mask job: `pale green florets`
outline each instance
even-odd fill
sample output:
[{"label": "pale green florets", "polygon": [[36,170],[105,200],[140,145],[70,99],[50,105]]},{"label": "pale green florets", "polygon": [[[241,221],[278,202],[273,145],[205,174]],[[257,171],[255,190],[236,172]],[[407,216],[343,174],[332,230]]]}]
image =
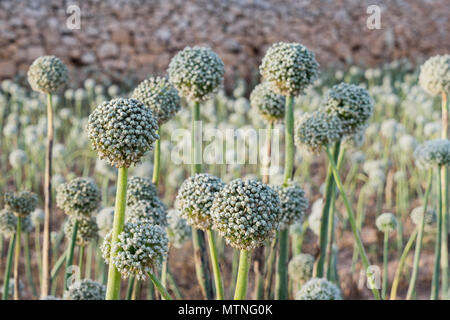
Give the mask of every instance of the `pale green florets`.
[{"label": "pale green florets", "polygon": [[[425,214],[425,218],[424,225],[425,223],[425,228],[429,229],[434,227],[436,225],[437,219],[437,215],[436,210],[435,210],[431,208],[427,208],[427,210]],[[420,226],[422,222],[422,218],[424,217],[424,207],[422,206],[418,206],[420,207],[417,207],[412,210],[410,215],[411,219],[415,225]]]},{"label": "pale green florets", "polygon": [[64,297],[65,300],[105,300],[106,292],[106,287],[98,282],[89,279],[85,279],[76,282],[69,286],[68,291],[65,292]]},{"label": "pale green florets", "polygon": [[[15,234],[17,230],[17,225],[18,219],[13,212],[6,210],[8,209],[4,209],[0,211],[0,234],[6,236],[4,237],[9,237]],[[33,224],[30,216],[26,216],[22,218],[21,225],[21,232],[31,232],[33,228]]]},{"label": "pale green florets", "polygon": [[145,200],[141,200],[136,203],[131,207],[127,208],[126,217],[126,222],[137,222],[141,220],[145,220],[149,223],[154,225],[158,225],[162,227],[167,227],[167,216],[166,214],[167,208],[161,200],[157,197],[151,201]]},{"label": "pale green florets", "polygon": [[314,257],[309,254],[298,254],[291,259],[288,265],[288,273],[291,279],[295,282],[299,284],[303,284],[311,279],[313,273],[314,265]]},{"label": "pale green florets", "polygon": [[184,243],[190,238],[192,233],[191,228],[187,223],[187,221],[181,217],[180,212],[177,210],[173,209],[168,211],[167,217],[168,219],[168,225],[166,229],[170,244],[177,248],[181,248]]},{"label": "pale green florets", "polygon": [[430,94],[434,96],[441,94],[443,92],[450,93],[450,55],[438,55],[430,58],[421,66],[419,78],[419,82],[423,89]]},{"label": "pale green florets", "polygon": [[136,177],[132,177],[128,180],[127,193],[127,206],[132,206],[136,203],[141,200],[146,200],[151,201],[157,197],[157,190],[155,186],[150,179],[142,177],[138,177],[134,176]]},{"label": "pale green florets", "polygon": [[396,230],[397,226],[397,218],[391,213],[382,213],[376,220],[376,225],[379,231],[386,233],[387,232],[391,232]]},{"label": "pale green florets", "polygon": [[31,219],[34,225],[39,225],[43,223],[45,219],[45,214],[43,210],[38,208],[31,212]]},{"label": "pale green florets", "polygon": [[169,80],[175,88],[179,91],[180,95],[191,101],[203,101],[210,97],[210,95],[216,92],[222,83],[225,70],[223,62],[217,54],[208,48],[198,47],[187,47],[179,52],[172,59],[168,68]]},{"label": "pale green florets", "polygon": [[99,235],[103,237],[113,228],[114,214],[115,207],[105,207],[100,210],[96,217],[96,219],[97,225],[99,229]]},{"label": "pale green florets", "polygon": [[111,246],[111,232],[106,236],[102,245],[102,249],[103,257],[107,263],[110,263],[110,256],[114,265],[121,274],[123,278],[127,278],[133,275],[139,280],[145,280],[149,272],[154,272],[153,269],[159,266],[161,260],[166,257],[168,250],[168,240],[165,231],[159,226],[150,224],[144,221],[136,223],[126,223],[123,230],[118,237],[118,241]]},{"label": "pale green florets", "polygon": [[62,85],[66,84],[68,80],[68,70],[65,64],[58,58],[54,56],[43,56],[36,59],[31,65],[29,69],[27,74],[29,83],[33,90],[43,93],[53,93]]},{"label": "pale green florets", "polygon": [[64,232],[67,238],[70,239],[72,235],[73,227],[76,220],[78,220],[78,224],[76,238],[76,244],[79,246],[85,246],[98,237],[98,231],[99,229],[95,218],[88,217],[84,217],[80,218],[79,217],[71,216],[67,221],[64,226]]},{"label": "pale green florets", "polygon": [[253,108],[268,122],[273,122],[282,120],[284,118],[285,110],[285,97],[281,95],[277,94],[271,90],[269,83],[265,82],[260,84],[255,87],[250,95],[250,103]]},{"label": "pale green florets", "polygon": [[320,111],[316,111],[314,112],[304,114],[297,122],[295,132],[295,143],[299,148],[303,148],[313,153],[317,153],[324,147],[333,143],[342,138],[342,127],[341,122],[338,117],[330,115]]},{"label": "pale green florets", "polygon": [[9,162],[11,166],[12,167],[16,169],[20,169],[21,167],[27,163],[28,158],[26,152],[20,149],[16,149],[12,151],[11,151],[9,155]]},{"label": "pale green florets", "polygon": [[295,96],[303,93],[305,89],[313,83],[319,77],[319,65],[316,60],[314,53],[301,44],[297,43],[288,43],[280,42],[271,46],[266,53],[259,68],[262,76],[265,81],[269,82],[273,91],[284,96]]},{"label": "pale green florets", "polygon": [[30,215],[36,208],[37,203],[38,199],[36,194],[32,192],[26,191],[22,191],[17,193],[10,192],[6,192],[4,196],[5,205],[6,209],[12,211],[15,215],[23,217]]},{"label": "pale green florets", "polygon": [[312,278],[302,286],[300,290],[296,294],[296,300],[342,300],[340,289],[336,285],[329,281],[323,278]]},{"label": "pale green florets", "polygon": [[99,207],[101,200],[101,194],[96,184],[91,179],[85,178],[76,178],[68,182],[59,185],[56,190],[56,203],[67,215],[82,216],[88,216]]},{"label": "pale green florets", "polygon": [[281,230],[289,227],[293,223],[298,222],[302,222],[305,214],[305,211],[308,207],[308,200],[303,189],[295,183],[291,182],[287,187],[274,186],[274,188],[277,192],[279,196],[281,205],[281,213],[279,225]]},{"label": "pale green florets", "polygon": [[134,90],[131,97],[142,102],[153,111],[153,113],[157,119],[159,125],[165,123],[175,115],[180,110],[181,106],[180,98],[177,91],[173,87],[166,78],[156,77],[152,77],[141,82]]},{"label": "pale green florets", "polygon": [[450,166],[450,141],[447,139],[435,139],[433,140],[429,140],[424,143],[419,145],[414,152],[415,161],[416,161],[418,165],[424,168],[429,168],[437,166]]},{"label": "pale green florets", "polygon": [[281,204],[277,192],[270,187],[256,180],[249,180],[235,179],[226,185],[215,197],[211,211],[211,215],[214,227],[225,239],[228,244],[237,249],[244,250],[251,250],[262,245],[266,241],[270,239],[279,228],[280,210]]},{"label": "pale green florets", "polygon": [[324,112],[333,116],[337,116],[342,124],[342,130],[345,135],[351,135],[356,133],[361,128],[365,126],[368,120],[373,115],[373,102],[367,90],[359,86],[345,83],[341,83],[334,86],[329,90],[325,103],[322,108]]},{"label": "pale green florets", "polygon": [[119,98],[104,102],[100,105],[90,114],[87,127],[88,136],[92,143],[93,149],[97,151],[101,159],[105,159],[111,165],[117,167],[127,167],[138,164],[145,153],[153,148],[153,144],[159,137],[157,132],[159,128],[155,117],[152,111],[141,102],[134,99],[127,99]]},{"label": "pale green florets", "polygon": [[206,230],[211,227],[212,223],[211,213],[211,209],[215,196],[225,185],[221,179],[215,176],[208,174],[197,174],[194,176],[190,177],[183,182],[178,192],[176,200],[176,205],[180,212],[182,218],[186,219],[188,224],[194,227],[202,230]]}]

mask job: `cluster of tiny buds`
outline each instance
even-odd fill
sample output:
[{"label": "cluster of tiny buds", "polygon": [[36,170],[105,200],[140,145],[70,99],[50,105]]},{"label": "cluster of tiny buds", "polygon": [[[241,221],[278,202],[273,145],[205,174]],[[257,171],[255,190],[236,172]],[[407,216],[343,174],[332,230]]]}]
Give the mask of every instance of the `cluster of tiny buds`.
[{"label": "cluster of tiny buds", "polygon": [[[6,209],[2,209],[4,210],[0,210],[0,234],[6,237],[9,237],[15,234],[17,230],[17,226],[18,218],[14,213]],[[22,218],[21,227],[21,232],[29,232],[32,230],[33,226],[30,216],[26,216]]]},{"label": "cluster of tiny buds", "polygon": [[302,286],[300,290],[296,294],[296,300],[342,300],[340,289],[336,285],[329,281],[323,278],[312,278]]},{"label": "cluster of tiny buds", "polygon": [[[76,282],[69,286],[68,290],[65,292],[64,297],[65,300],[105,300],[106,292],[106,287],[98,282],[88,279],[83,279]],[[52,300],[51,298],[46,300]]]},{"label": "cluster of tiny buds", "polygon": [[85,246],[89,244],[93,240],[97,238],[99,229],[95,218],[89,217],[84,217],[70,216],[64,226],[64,232],[67,238],[70,239],[72,235],[75,222],[76,220],[78,223],[76,237],[76,244],[79,246]]},{"label": "cluster of tiny buds", "polygon": [[290,261],[288,265],[288,273],[290,277],[294,281],[299,284],[302,284],[310,280],[313,274],[314,264],[314,257],[311,255],[306,253],[302,253],[293,257]]},{"label": "cluster of tiny buds", "polygon": [[12,211],[15,215],[23,217],[30,215],[30,213],[34,211],[36,207],[38,199],[36,194],[32,192],[26,191],[22,191],[17,193],[10,192],[6,192],[4,196],[5,205],[6,209]]},{"label": "cluster of tiny buds", "polygon": [[396,230],[397,226],[397,218],[391,213],[382,213],[376,220],[376,225],[379,231],[386,233],[388,233]]},{"label": "cluster of tiny buds", "polygon": [[98,209],[101,201],[101,193],[94,181],[89,178],[76,178],[68,182],[60,184],[56,190],[56,203],[66,214],[76,216],[88,216],[93,212]]},{"label": "cluster of tiny buds", "polygon": [[127,206],[132,206],[136,203],[141,200],[146,200],[151,201],[157,197],[157,190],[154,184],[148,178],[140,177],[134,176],[136,177],[132,177],[128,180],[127,191]]},{"label": "cluster of tiny buds", "polygon": [[419,166],[425,168],[429,168],[443,166],[450,166],[450,141],[447,139],[435,139],[433,140],[429,140],[424,143],[419,145],[414,152],[415,160]]},{"label": "cluster of tiny buds", "polygon": [[157,196],[153,201],[145,200],[141,200],[137,202],[131,207],[127,208],[126,217],[126,221],[133,222],[137,222],[143,220],[147,221],[149,223],[163,227],[167,227],[167,218],[166,211],[167,213],[167,208],[161,200]]},{"label": "cluster of tiny buds", "polygon": [[33,90],[43,93],[50,94],[55,92],[59,87],[67,82],[68,78],[68,70],[65,64],[61,60],[54,56],[41,56],[34,61],[31,65],[29,69],[27,74],[28,80]]},{"label": "cluster of tiny buds", "polygon": [[169,240],[171,245],[177,248],[181,248],[181,247],[191,236],[192,231],[190,226],[188,225],[186,220],[182,218],[179,211],[174,209],[168,211],[167,215],[168,225],[166,229]]},{"label": "cluster of tiny buds", "polygon": [[434,96],[438,95],[445,92],[447,93],[450,92],[450,54],[444,55],[438,55],[430,58],[421,66],[419,78],[419,82],[423,89],[430,94]]},{"label": "cluster of tiny buds", "polygon": [[280,200],[281,206],[280,229],[286,229],[292,224],[296,222],[302,222],[305,214],[305,212],[308,207],[308,200],[303,189],[295,183],[290,180],[287,187],[274,186],[274,188],[278,193]]},{"label": "cluster of tiny buds", "polygon": [[411,219],[416,226],[420,226],[422,222],[422,218],[424,217],[424,221],[425,227],[426,229],[430,229],[434,227],[436,225],[437,219],[437,215],[436,211],[432,208],[427,208],[427,209],[424,216],[424,207],[422,206],[418,206],[420,207],[417,207],[412,210],[410,215]]},{"label": "cluster of tiny buds", "polygon": [[285,110],[285,97],[276,93],[272,91],[270,84],[265,81],[254,88],[250,95],[250,103],[252,107],[256,109],[261,116],[268,122],[278,122],[284,118]]}]

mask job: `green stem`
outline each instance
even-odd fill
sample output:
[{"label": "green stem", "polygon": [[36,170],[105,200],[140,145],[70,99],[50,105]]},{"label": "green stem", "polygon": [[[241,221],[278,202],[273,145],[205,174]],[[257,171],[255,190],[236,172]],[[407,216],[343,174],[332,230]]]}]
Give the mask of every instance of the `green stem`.
[{"label": "green stem", "polygon": [[388,252],[389,236],[389,232],[384,232],[383,251],[383,272],[382,293],[382,299],[384,300],[386,299],[386,295],[388,282]]},{"label": "green stem", "polygon": [[96,240],[93,240],[92,242],[88,244],[86,259],[85,276],[85,278],[90,279],[91,277],[93,257],[93,252],[94,252],[96,247],[95,244],[96,244]]},{"label": "green stem", "polygon": [[66,257],[66,268],[64,280],[64,289],[67,290],[69,286],[68,281],[69,276],[71,275],[71,271],[70,269],[72,266],[74,253],[74,249],[75,247],[78,228],[78,223],[79,225],[78,219],[75,219],[74,225],[73,226],[72,233]]},{"label": "green stem", "polygon": [[67,258],[68,252],[69,251],[67,251],[62,254],[61,255],[56,262],[51,271],[51,282],[53,282],[56,277],[57,276],[59,271],[62,267]]},{"label": "green stem", "polygon": [[294,163],[295,150],[294,141],[294,117],[293,106],[294,98],[291,96],[287,96],[285,104],[285,159],[284,176],[284,180],[283,185],[287,186],[288,181],[292,178]]},{"label": "green stem", "polygon": [[278,241],[278,237],[274,237],[271,242],[269,249],[269,252],[267,262],[265,266],[265,271],[264,294],[264,298],[266,299],[270,299],[271,287],[272,287],[273,271],[274,266],[276,257],[276,246]]},{"label": "green stem", "polygon": [[4,300],[8,300],[9,292],[9,284],[11,273],[11,272],[13,261],[14,250],[16,238],[16,234],[15,234],[11,236],[9,243],[8,253],[7,258],[5,272],[3,288],[3,292],[2,299]]},{"label": "green stem", "polygon": [[[128,168],[124,167],[119,168],[118,177],[115,206],[115,210],[112,234],[111,243],[112,247],[118,240],[118,236],[123,230],[125,217],[126,199],[127,184]],[[106,300],[118,300],[120,297],[120,292],[121,276],[119,272],[112,262],[113,254],[111,254],[109,264],[107,287]]]},{"label": "green stem", "polygon": [[127,291],[126,300],[131,300],[134,286],[135,282],[135,277],[131,275],[128,281],[128,286]]},{"label": "green stem", "polygon": [[19,287],[19,265],[20,261],[21,241],[21,230],[22,218],[23,217],[19,216],[17,217],[16,234],[17,235],[15,247],[14,264],[14,300],[19,300],[20,296]]},{"label": "green stem", "polygon": [[33,295],[38,298],[38,294],[34,283],[31,265],[31,256],[29,242],[29,234],[27,231],[24,236],[24,245],[25,265],[27,278],[32,290]]},{"label": "green stem", "polygon": [[371,284],[372,291],[375,299],[380,300],[378,289],[375,288],[375,282],[373,278],[373,274],[369,272],[370,264],[365,251],[356,223],[352,207],[349,202],[346,194],[341,180],[335,164],[333,156],[330,151],[328,145],[325,149],[332,169],[333,175],[343,201],[347,210],[348,217],[356,243],[357,243],[359,254],[361,258],[363,265],[369,279],[369,283]]},{"label": "green stem", "polygon": [[84,246],[79,246],[79,259],[78,264],[80,277],[82,278],[83,269],[84,252]]},{"label": "green stem", "polygon": [[441,291],[443,295],[443,298],[446,298],[448,291],[448,271],[449,267],[448,262],[449,257],[448,256],[448,171],[446,166],[441,166],[441,179],[442,207],[441,244],[441,272],[442,276]]},{"label": "green stem", "polygon": [[169,264],[167,267],[168,276],[168,280],[176,299],[181,300],[183,299],[183,297],[177,285],[174,277],[170,269]]},{"label": "green stem", "polygon": [[[155,141],[154,155],[153,172],[152,183],[156,186],[157,186],[159,182],[160,178],[160,159],[161,157],[160,152],[160,148],[161,138]],[[158,130],[158,133],[160,133],[160,130]]]},{"label": "green stem", "polygon": [[246,298],[248,279],[248,274],[250,265],[249,252],[250,251],[242,250],[241,249],[240,254],[239,269],[237,278],[236,287],[234,298],[234,300],[243,300]]},{"label": "green stem", "polygon": [[224,291],[218,259],[215,241],[213,232],[212,231],[210,227],[207,231],[208,240],[209,246],[210,256],[213,269],[214,278],[217,298],[217,300],[223,300],[224,298]]},{"label": "green stem", "polygon": [[40,224],[36,224],[35,227],[35,235],[34,240],[35,250],[38,268],[39,279],[39,283],[41,283],[42,271],[42,258],[40,244]]},{"label": "green stem", "polygon": [[415,292],[415,288],[418,275],[420,257],[422,245],[425,226],[425,215],[428,209],[429,195],[431,191],[432,182],[433,178],[433,170],[429,169],[427,185],[424,198],[423,214],[420,226],[419,227],[418,235],[416,243],[414,258],[413,268],[409,285],[406,300],[410,300]]},{"label": "green stem", "polygon": [[[436,239],[435,248],[435,257],[433,274],[432,279],[432,286],[430,300],[437,300],[439,296],[439,290],[440,268],[441,253],[442,231],[442,188],[439,188],[439,207],[437,221]],[[438,170],[438,182],[440,187],[441,176],[441,172],[442,171]]]},{"label": "green stem", "polygon": [[173,299],[166,289],[152,273],[148,273],[149,276],[151,280],[161,295],[166,300],[173,300]]},{"label": "green stem", "polygon": [[275,300],[286,300],[288,297],[288,281],[287,268],[288,260],[289,240],[289,236],[288,227],[278,232],[279,244],[279,251],[277,263],[277,272],[275,282],[275,288],[276,286],[275,295]]},{"label": "green stem", "polygon": [[233,249],[232,266],[231,265],[232,270],[231,277],[231,283],[229,287],[229,296],[232,297],[234,293],[237,279],[238,268],[239,262],[239,250],[235,249]]}]

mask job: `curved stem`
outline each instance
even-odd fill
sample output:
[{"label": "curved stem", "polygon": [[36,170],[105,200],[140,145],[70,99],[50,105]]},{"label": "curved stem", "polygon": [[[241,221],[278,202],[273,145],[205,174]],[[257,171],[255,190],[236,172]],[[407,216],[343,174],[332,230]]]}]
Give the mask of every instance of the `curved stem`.
[{"label": "curved stem", "polygon": [[[123,167],[119,168],[118,175],[118,182],[116,196],[115,206],[115,210],[112,234],[111,245],[118,241],[118,236],[123,230],[125,217],[126,199],[127,184],[128,168]],[[116,268],[112,262],[113,255],[111,253],[109,264],[107,285],[106,300],[115,300],[119,299],[120,295],[120,283],[121,277],[119,272]]]},{"label": "curved stem", "polygon": [[173,299],[166,289],[160,282],[152,273],[148,273],[149,276],[151,280],[161,295],[166,300],[173,300]]},{"label": "curved stem", "polygon": [[4,280],[3,289],[2,299],[4,300],[8,300],[9,294],[9,284],[11,273],[11,272],[13,261],[14,250],[16,238],[16,234],[15,234],[10,237],[8,252],[6,264]]},{"label": "curved stem", "polygon": [[77,233],[78,227],[78,219],[75,219],[75,221],[72,229],[72,233],[70,241],[68,251],[67,249],[66,262],[66,268],[64,280],[64,290],[67,290],[69,286],[68,281],[68,279],[71,274],[71,269],[70,271],[73,262],[74,250],[76,242]]},{"label": "curved stem", "polygon": [[327,145],[325,149],[332,169],[333,175],[341,196],[347,210],[348,217],[352,230],[358,249],[363,265],[369,279],[368,278],[375,299],[380,300],[378,289],[375,288],[375,281],[373,277],[373,274],[369,272],[370,263],[367,257],[356,223],[353,211],[346,194],[341,180],[334,161],[333,157]]},{"label": "curved stem", "polygon": [[21,228],[22,218],[23,217],[19,216],[17,217],[16,234],[17,235],[15,247],[14,264],[14,269],[13,273],[14,277],[14,300],[19,300],[20,296],[19,287],[19,265],[20,261],[21,241]]},{"label": "curved stem", "polygon": [[[157,140],[156,140],[155,144],[154,153],[153,173],[152,179],[152,183],[156,186],[158,185],[160,177],[160,148],[161,138]],[[160,130],[158,130],[158,135],[160,132]]]},{"label": "curved stem", "polygon": [[209,228],[207,231],[208,240],[209,246],[210,256],[212,264],[216,291],[217,299],[218,300],[223,300],[224,298],[224,291],[223,284],[221,276],[217,253],[214,236],[212,230]]},{"label": "curved stem", "polygon": [[240,251],[239,269],[237,278],[236,287],[234,298],[234,300],[243,300],[246,298],[248,279],[249,265],[250,267],[249,251],[243,250]]}]

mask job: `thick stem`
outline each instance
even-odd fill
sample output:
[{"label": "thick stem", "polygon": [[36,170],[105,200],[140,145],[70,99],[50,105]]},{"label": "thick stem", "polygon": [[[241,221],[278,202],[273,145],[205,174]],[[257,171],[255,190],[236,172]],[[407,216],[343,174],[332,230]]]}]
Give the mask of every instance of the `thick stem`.
[{"label": "thick stem", "polygon": [[53,114],[52,99],[52,95],[48,93],[47,98],[47,139],[46,162],[45,170],[44,193],[45,200],[44,201],[45,216],[43,237],[42,258],[42,274],[41,293],[41,297],[45,297],[48,296],[50,288],[50,276],[51,254],[51,242],[50,235],[51,231],[52,209],[52,188],[51,184],[52,168],[52,155],[54,135]]},{"label": "thick stem", "polygon": [[152,282],[157,289],[161,295],[166,300],[173,300],[173,299],[166,289],[152,273],[148,273],[149,276]]},{"label": "thick stem", "polygon": [[3,289],[2,299],[4,300],[8,300],[9,294],[9,284],[11,273],[12,266],[13,262],[14,249],[16,240],[16,234],[15,234],[10,237],[8,252],[6,264],[4,280]]},{"label": "thick stem", "polygon": [[277,272],[275,282],[275,288],[276,286],[275,295],[275,300],[286,300],[288,297],[288,283],[287,266],[288,262],[289,240],[289,235],[288,228],[285,228],[278,233],[279,243],[279,250],[277,264]]},{"label": "thick stem", "polygon": [[248,279],[248,275],[250,263],[249,259],[250,255],[249,256],[249,251],[243,250],[240,251],[240,256],[238,272],[236,287],[234,298],[234,300],[243,300],[246,298]]},{"label": "thick stem", "polygon": [[358,249],[364,268],[369,279],[369,283],[371,284],[371,288],[375,299],[380,300],[380,296],[378,291],[375,287],[375,281],[372,274],[369,269],[370,263],[367,257],[356,223],[352,207],[348,199],[334,161],[333,157],[327,145],[326,152],[332,169],[333,175],[343,201],[347,210],[348,217],[355,240],[357,244]]},{"label": "thick stem", "polygon": [[71,269],[73,261],[74,251],[76,240],[78,228],[78,223],[79,225],[78,219],[75,219],[75,221],[72,229],[72,233],[66,257],[66,268],[64,280],[64,289],[67,290],[69,286],[68,281],[69,276],[70,278],[71,273]]},{"label": "thick stem", "polygon": [[134,276],[130,276],[130,278],[128,280],[128,285],[127,289],[126,300],[131,300],[134,286],[135,284],[135,278]]},{"label": "thick stem", "polygon": [[36,255],[37,265],[38,265],[39,283],[41,283],[42,279],[42,254],[40,244],[40,224],[36,224],[35,227],[35,233],[34,242]]},{"label": "thick stem", "polygon": [[448,291],[448,271],[449,267],[448,262],[448,203],[448,170],[446,166],[441,166],[440,171],[441,169],[441,191],[442,195],[441,204],[442,210],[441,241],[441,274],[442,280],[441,287],[441,291],[445,299]]},{"label": "thick stem", "polygon": [[[125,217],[126,199],[127,184],[128,168],[124,167],[119,168],[115,206],[115,210],[111,242],[112,247],[118,240],[118,236],[123,230]],[[109,264],[107,285],[106,300],[116,300],[120,298],[120,291],[121,277],[119,272],[112,262],[113,256],[111,253]]]},{"label": "thick stem", "polygon": [[[430,300],[437,300],[439,296],[439,291],[440,269],[441,252],[442,234],[442,188],[439,188],[439,207],[437,221],[436,239],[435,248],[435,257],[433,274],[432,279],[432,286]],[[441,172],[442,171],[438,170],[438,184],[440,187],[441,176]]]},{"label": "thick stem", "polygon": [[17,217],[16,234],[17,235],[15,247],[14,264],[14,269],[13,273],[14,277],[14,300],[19,300],[20,296],[19,287],[19,265],[20,261],[21,241],[21,230],[22,218],[23,217],[19,216]]},{"label": "thick stem", "polygon": [[[152,183],[156,186],[158,185],[160,178],[160,147],[161,139],[159,139],[155,141],[154,155],[153,172]],[[160,133],[160,130],[158,130],[158,133]]]},{"label": "thick stem", "polygon": [[278,237],[274,237],[271,242],[269,249],[269,252],[265,270],[264,295],[264,299],[270,299],[270,295],[271,291],[273,275],[273,270],[275,262],[276,256],[276,248],[278,241]]},{"label": "thick stem", "polygon": [[79,246],[79,257],[78,264],[80,277],[82,277],[83,271],[84,250],[84,246]]},{"label": "thick stem", "polygon": [[283,185],[287,186],[288,181],[292,178],[294,163],[295,150],[294,141],[294,116],[293,107],[294,97],[290,96],[286,96],[285,113],[285,157],[284,176],[284,180]]},{"label": "thick stem", "polygon": [[384,232],[383,251],[383,272],[382,293],[382,299],[384,300],[386,299],[386,295],[388,282],[388,252],[389,236],[389,232]]},{"label": "thick stem", "polygon": [[208,229],[207,231],[209,248],[211,261],[212,265],[216,291],[217,300],[223,300],[224,298],[224,290],[221,275],[216,246],[214,237],[213,233],[211,229]]}]

